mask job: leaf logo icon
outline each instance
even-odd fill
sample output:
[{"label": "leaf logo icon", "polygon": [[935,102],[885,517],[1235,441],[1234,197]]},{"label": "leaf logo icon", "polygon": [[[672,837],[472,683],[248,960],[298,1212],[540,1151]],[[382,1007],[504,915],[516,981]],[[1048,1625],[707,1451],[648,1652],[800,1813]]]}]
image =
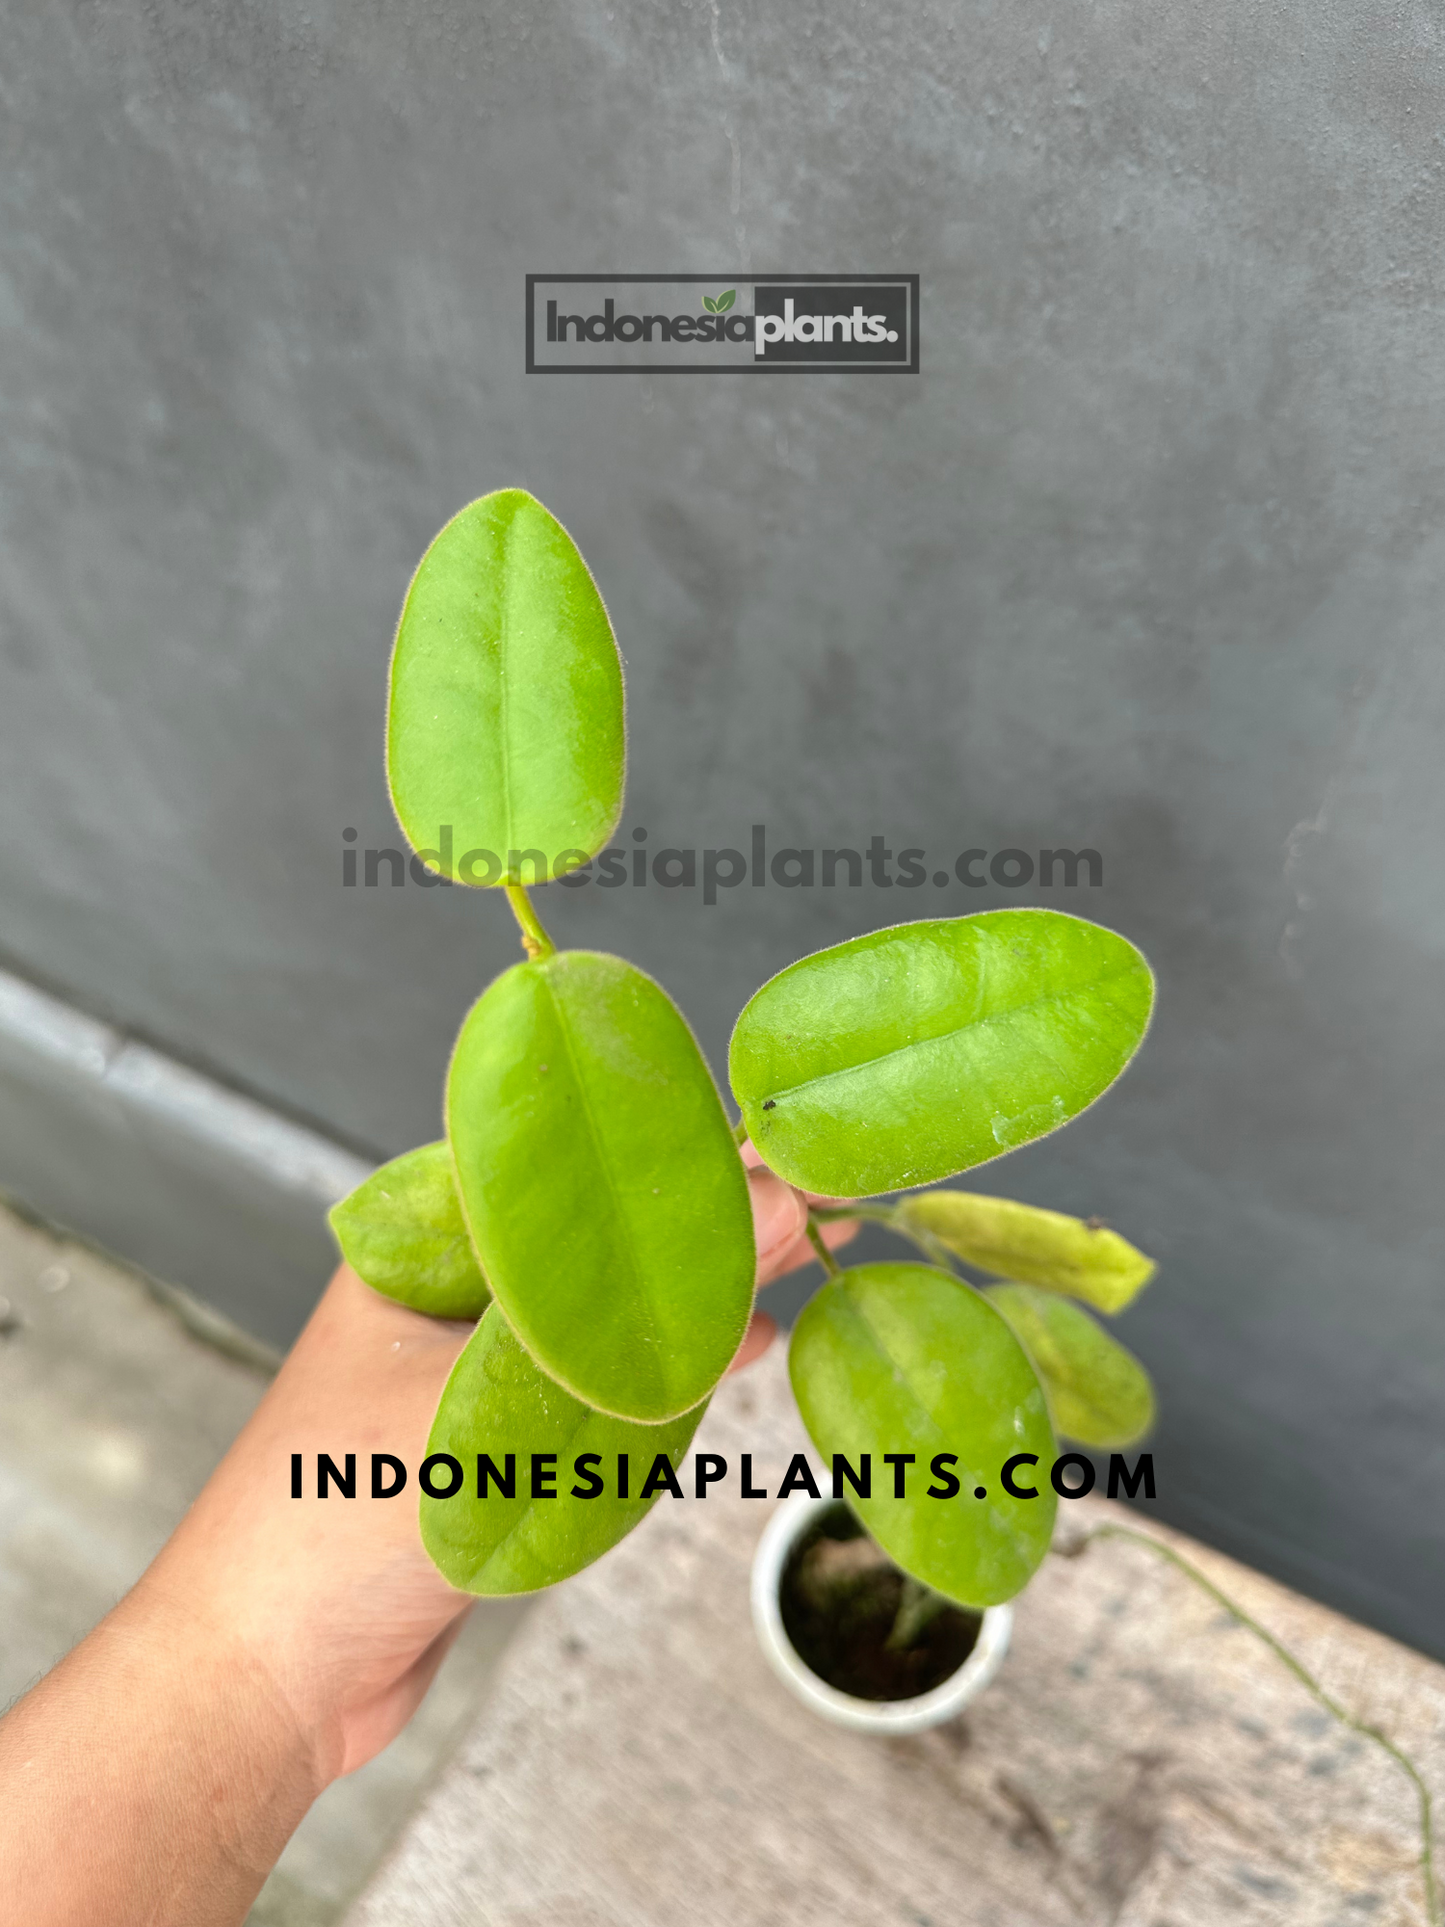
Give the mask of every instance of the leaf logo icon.
[{"label": "leaf logo icon", "polygon": [[731,289],[724,292],[716,298],[706,295],[701,298],[706,311],[719,314],[727,312],[733,307],[736,297],[736,289]]},{"label": "leaf logo icon", "polygon": [[710,313],[714,313],[718,312],[717,303],[712,296],[704,295],[702,298],[704,309]]}]

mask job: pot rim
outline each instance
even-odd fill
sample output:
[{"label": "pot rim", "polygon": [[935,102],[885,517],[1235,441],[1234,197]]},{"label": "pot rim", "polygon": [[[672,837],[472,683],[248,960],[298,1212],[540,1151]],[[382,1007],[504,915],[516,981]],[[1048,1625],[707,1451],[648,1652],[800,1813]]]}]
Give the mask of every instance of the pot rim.
[{"label": "pot rim", "polygon": [[783,1683],[812,1710],[840,1726],[885,1737],[918,1733],[954,1717],[993,1680],[1008,1649],[1013,1615],[1008,1603],[985,1608],[976,1644],[961,1667],[928,1693],[901,1701],[861,1700],[830,1685],[806,1666],[789,1639],[783,1625],[779,1596],[781,1576],[791,1549],[816,1514],[840,1503],[832,1498],[793,1493],[776,1507],[760,1538],[752,1568],[751,1603],[754,1626],[765,1657]]}]

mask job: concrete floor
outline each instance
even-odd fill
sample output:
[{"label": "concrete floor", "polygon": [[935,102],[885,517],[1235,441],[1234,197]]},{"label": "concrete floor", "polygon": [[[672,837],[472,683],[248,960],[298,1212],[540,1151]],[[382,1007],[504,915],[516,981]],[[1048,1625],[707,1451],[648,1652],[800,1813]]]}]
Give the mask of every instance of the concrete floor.
[{"label": "concrete floor", "polygon": [[[7,1705],[51,1667],[128,1589],[163,1542],[261,1396],[274,1361],[259,1347],[187,1301],[168,1302],[137,1275],[0,1207],[0,1707]],[[474,1613],[415,1721],[382,1756],[324,1794],[298,1830],[250,1914],[251,1927],[329,1927],[360,1890],[484,1697],[494,1667],[525,1607],[488,1602]]]}]

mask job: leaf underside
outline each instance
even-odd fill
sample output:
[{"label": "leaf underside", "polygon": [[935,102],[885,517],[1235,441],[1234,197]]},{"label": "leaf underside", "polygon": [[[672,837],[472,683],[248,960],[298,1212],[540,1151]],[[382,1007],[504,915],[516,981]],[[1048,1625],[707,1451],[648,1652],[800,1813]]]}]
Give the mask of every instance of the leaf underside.
[{"label": "leaf underside", "polygon": [[456,1191],[450,1150],[444,1141],[422,1146],[386,1163],[330,1211],[329,1220],[345,1260],[366,1283],[383,1294],[433,1317],[464,1320],[479,1319],[491,1296],[473,1250]]},{"label": "leaf underside", "polygon": [[1009,1323],[1035,1364],[1057,1432],[1084,1445],[1111,1449],[1134,1444],[1150,1430],[1156,1412],[1151,1382],[1142,1365],[1080,1306],[1047,1290],[1020,1283],[1006,1283],[989,1288],[988,1298]]}]

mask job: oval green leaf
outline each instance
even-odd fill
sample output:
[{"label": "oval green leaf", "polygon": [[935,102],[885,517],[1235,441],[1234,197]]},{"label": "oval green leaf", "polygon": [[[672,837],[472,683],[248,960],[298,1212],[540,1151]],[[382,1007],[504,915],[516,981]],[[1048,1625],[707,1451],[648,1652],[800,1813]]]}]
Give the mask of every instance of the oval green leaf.
[{"label": "oval green leaf", "polygon": [[[538,1370],[494,1307],[488,1311],[453,1368],[431,1429],[427,1454],[449,1454],[464,1468],[463,1486],[449,1499],[420,1496],[421,1532],[428,1555],[451,1584],[472,1594],[495,1595],[535,1591],[570,1576],[600,1557],[638,1524],[658,1496],[638,1497],[659,1452],[676,1468],[691,1442],[705,1404],[662,1426],[640,1425],[600,1413],[579,1402]],[[510,1454],[513,1497],[505,1497],[489,1474],[485,1498],[478,1498],[477,1455],[485,1454],[505,1478]],[[628,1457],[628,1499],[617,1497],[619,1456]],[[534,1454],[544,1461],[536,1468],[541,1491],[555,1484],[555,1496],[533,1496]],[[577,1472],[574,1462],[589,1452],[599,1460]],[[604,1482],[596,1497],[576,1496],[590,1489],[594,1478]],[[432,1481],[448,1483],[445,1468]]]},{"label": "oval green leaf", "polygon": [[1156,1412],[1151,1380],[1138,1360],[1097,1324],[1083,1308],[1048,1291],[1025,1284],[1007,1283],[989,1288],[988,1297],[1008,1321],[1032,1359],[1044,1389],[1056,1431],[1087,1446],[1116,1448],[1134,1444],[1150,1430]]},{"label": "oval green leaf", "polygon": [[457,1196],[450,1150],[444,1141],[416,1148],[381,1167],[329,1212],[329,1221],[344,1258],[363,1281],[385,1295],[434,1317],[463,1320],[478,1319],[490,1301],[490,1292],[473,1250]]},{"label": "oval green leaf", "polygon": [[992,1275],[1017,1280],[1085,1300],[1108,1315],[1122,1311],[1154,1275],[1156,1264],[1109,1227],[1015,1201],[956,1190],[938,1190],[903,1199],[895,1208],[899,1229],[928,1231],[967,1264]]},{"label": "oval green leaf", "polygon": [[510,488],[484,497],[465,508],[442,529],[421,560],[403,606],[393,654],[388,712],[388,772],[394,811],[413,847],[463,883],[543,881],[563,858],[574,866],[604,847],[621,811],[625,763],[624,698],[619,654],[604,604],[580,554],[563,526],[527,492]]},{"label": "oval green leaf", "polygon": [[[984,1297],[945,1272],[917,1264],[883,1263],[858,1267],[828,1282],[808,1304],[794,1329],[789,1357],[792,1384],[807,1430],[821,1454],[844,1453],[856,1469],[864,1451],[872,1455],[872,1495],[847,1497],[870,1533],[906,1572],[956,1601],[976,1607],[1000,1603],[1019,1592],[1048,1551],[1057,1502],[1047,1474],[1055,1450],[1045,1400],[1032,1365],[1004,1318]],[[934,1455],[955,1453],[959,1494],[947,1500],[928,1496]],[[1016,1472],[1016,1483],[1037,1487],[1037,1498],[1013,1498],[1001,1486],[1001,1470],[1017,1454],[1036,1454],[1038,1466]],[[890,1452],[915,1454],[902,1500],[893,1496],[892,1472],[881,1456]]]},{"label": "oval green leaf", "polygon": [[1153,1001],[1153,977],[1143,957],[1126,939],[1089,921],[1034,908],[911,923],[854,939],[789,966],[755,993],[738,1019],[730,1049],[730,1079],[752,1142],[772,1170],[804,1189],[834,1195],[872,1194],[930,1182],[989,1160],[1056,1129],[1091,1104],[1121,1072],[1144,1037]]},{"label": "oval green leaf", "polygon": [[689,1410],[711,1391],[743,1337],[753,1299],[755,1255],[747,1181],[715,1084],[686,1023],[662,990],[641,972],[616,957],[574,950],[515,966],[489,986],[462,1026],[448,1076],[445,1111],[463,1209],[493,1293],[517,1335],[541,1368],[587,1404],[620,1417],[660,1423]]}]

